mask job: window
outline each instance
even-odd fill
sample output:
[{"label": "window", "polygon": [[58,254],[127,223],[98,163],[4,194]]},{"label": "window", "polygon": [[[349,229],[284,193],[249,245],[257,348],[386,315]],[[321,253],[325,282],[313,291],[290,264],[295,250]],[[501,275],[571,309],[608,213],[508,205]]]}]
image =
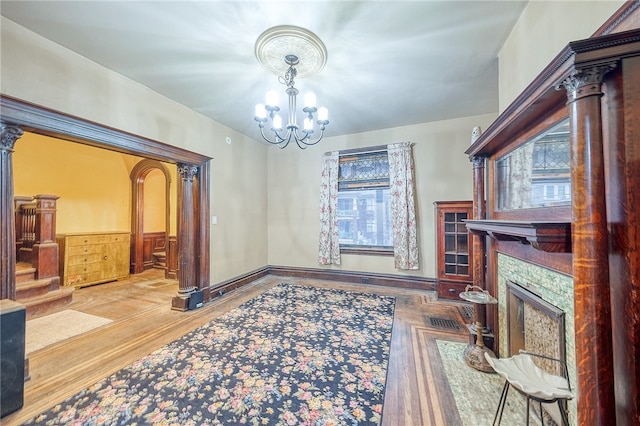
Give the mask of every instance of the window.
[{"label": "window", "polygon": [[341,153],[339,161],[338,184],[338,212],[339,243],[341,249],[366,249],[370,248],[393,251],[393,245],[392,224],[390,210],[389,165],[386,147],[385,149],[356,153]]},{"label": "window", "polygon": [[377,147],[339,152],[335,151],[324,153],[320,178],[320,223],[318,260],[321,265],[341,264],[341,253],[376,254],[393,256],[396,269],[419,269],[419,256],[414,195],[414,168],[410,141]]}]

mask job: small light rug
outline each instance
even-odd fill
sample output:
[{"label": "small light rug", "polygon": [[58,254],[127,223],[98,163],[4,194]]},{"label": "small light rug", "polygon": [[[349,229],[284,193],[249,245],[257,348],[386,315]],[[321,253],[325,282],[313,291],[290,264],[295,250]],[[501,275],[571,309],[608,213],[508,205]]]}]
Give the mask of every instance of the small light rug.
[{"label": "small light rug", "polygon": [[302,286],[293,284],[280,284],[128,366],[39,415],[26,424],[49,425],[67,424],[80,425],[149,425],[153,424],[198,425],[379,425],[381,421],[395,303],[395,298],[365,293]]},{"label": "small light rug", "polygon": [[[458,409],[463,426],[477,426],[492,425],[493,420],[504,384],[504,380],[499,374],[481,372],[467,365],[463,357],[463,353],[468,344],[438,340],[436,340],[442,360],[444,369]],[[526,400],[518,391],[512,388],[509,392],[502,419],[502,425],[524,425],[526,421]],[[540,425],[539,416],[533,414],[538,408],[537,403],[531,410],[530,425]]]},{"label": "small light rug", "polygon": [[25,350],[28,354],[53,344],[87,332],[112,322],[112,320],[88,314],[73,310],[65,310],[63,311],[26,321]]}]

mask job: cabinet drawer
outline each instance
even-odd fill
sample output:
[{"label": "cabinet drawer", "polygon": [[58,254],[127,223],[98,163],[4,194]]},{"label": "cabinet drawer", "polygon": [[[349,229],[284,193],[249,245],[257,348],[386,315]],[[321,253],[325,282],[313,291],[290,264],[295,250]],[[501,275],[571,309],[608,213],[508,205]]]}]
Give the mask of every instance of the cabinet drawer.
[{"label": "cabinet drawer", "polygon": [[459,282],[455,282],[439,281],[437,285],[438,289],[438,299],[445,299],[461,301],[459,294],[465,291],[467,285],[472,285],[468,282],[463,283]]},{"label": "cabinet drawer", "polygon": [[76,255],[70,255],[68,258],[67,267],[69,268],[73,266],[79,265],[83,265],[100,262],[103,258],[100,253],[86,253],[88,254]]},{"label": "cabinet drawer", "polygon": [[85,264],[81,264],[77,265],[69,266],[66,272],[71,275],[80,274],[84,274],[98,272],[102,271],[102,265],[99,263],[89,263]]},{"label": "cabinet drawer", "polygon": [[101,281],[102,275],[100,272],[92,272],[94,273],[74,274],[68,274],[64,279],[64,286],[74,286],[79,287]]},{"label": "cabinet drawer", "polygon": [[67,237],[67,244],[71,247],[75,246],[92,245],[99,245],[103,244],[116,243],[127,242],[129,239],[129,234],[92,234],[88,235],[79,235],[71,236]]},{"label": "cabinet drawer", "polygon": [[82,245],[78,246],[68,246],[67,251],[68,256],[72,257],[93,254],[97,254],[99,255],[102,250],[102,245]]}]

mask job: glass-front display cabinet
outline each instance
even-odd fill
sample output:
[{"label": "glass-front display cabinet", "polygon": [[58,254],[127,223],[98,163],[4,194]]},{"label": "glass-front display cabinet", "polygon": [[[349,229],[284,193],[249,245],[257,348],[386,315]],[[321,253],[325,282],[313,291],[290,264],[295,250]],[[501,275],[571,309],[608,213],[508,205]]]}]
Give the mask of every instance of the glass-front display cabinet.
[{"label": "glass-front display cabinet", "polygon": [[466,221],[472,218],[473,201],[439,201],[434,203],[437,226],[437,284],[438,298],[459,300],[459,294],[465,291],[466,286],[472,284],[473,276],[471,264],[472,252],[469,232],[466,227]]}]

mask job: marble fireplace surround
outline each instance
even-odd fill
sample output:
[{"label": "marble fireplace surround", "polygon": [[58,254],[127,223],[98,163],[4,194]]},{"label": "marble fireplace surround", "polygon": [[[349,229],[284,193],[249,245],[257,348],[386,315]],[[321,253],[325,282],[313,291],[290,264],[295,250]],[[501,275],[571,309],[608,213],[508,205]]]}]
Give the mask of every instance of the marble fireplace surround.
[{"label": "marble fireplace surround", "polygon": [[[514,286],[514,283],[537,296],[543,301],[559,310],[564,312],[564,325],[565,357],[567,364],[571,383],[574,390],[577,383],[576,370],[574,307],[574,300],[573,281],[572,277],[501,253],[497,253],[497,278],[498,320],[500,357],[513,355],[508,353],[509,349],[508,304],[508,285]],[[577,408],[576,401],[572,400],[568,404],[570,422],[574,422],[577,417]]]}]

